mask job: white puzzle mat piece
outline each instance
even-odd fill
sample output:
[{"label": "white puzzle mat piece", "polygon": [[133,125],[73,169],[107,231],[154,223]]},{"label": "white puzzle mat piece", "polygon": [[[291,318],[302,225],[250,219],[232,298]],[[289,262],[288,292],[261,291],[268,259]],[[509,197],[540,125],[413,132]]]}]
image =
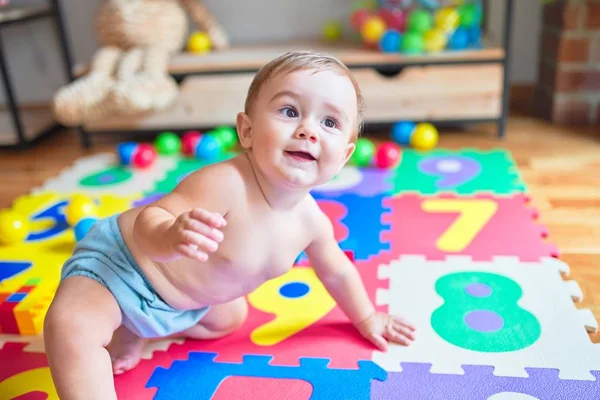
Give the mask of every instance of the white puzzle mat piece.
[{"label": "white puzzle mat piece", "polygon": [[92,195],[108,194],[119,195],[138,195],[153,189],[156,183],[164,178],[168,172],[176,167],[177,157],[165,157],[158,155],[153,165],[143,169],[130,166],[121,167],[117,155],[113,153],[101,153],[78,159],[72,166],[65,169],[56,177],[47,181],[43,185],[32,190],[33,193],[48,191],[66,194],[85,193]]},{"label": "white puzzle mat piece", "polygon": [[473,261],[467,256],[450,256],[442,261],[429,261],[419,255],[405,255],[388,265],[380,265],[378,271],[379,279],[389,279],[389,289],[380,289],[377,293],[377,305],[388,305],[390,314],[403,316],[416,325],[418,338],[408,347],[391,344],[386,353],[375,352],[372,360],[388,371],[402,371],[401,362],[431,363],[431,373],[463,374],[462,365],[483,365],[495,367],[494,374],[500,376],[527,377],[525,367],[560,369],[559,377],[563,379],[594,380],[591,370],[600,370],[600,346],[592,343],[587,332],[597,330],[597,323],[589,309],[577,309],[574,302],[582,299],[582,291],[575,281],[564,281],[560,273],[569,271],[568,265],[554,258],[546,258],[538,262],[521,262],[515,257],[496,257],[491,261]]}]

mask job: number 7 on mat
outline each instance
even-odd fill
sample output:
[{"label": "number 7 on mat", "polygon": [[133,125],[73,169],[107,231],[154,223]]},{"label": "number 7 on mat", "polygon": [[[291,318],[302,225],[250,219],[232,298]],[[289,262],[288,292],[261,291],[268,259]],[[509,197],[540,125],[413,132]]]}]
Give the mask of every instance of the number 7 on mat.
[{"label": "number 7 on mat", "polygon": [[422,206],[423,210],[431,213],[443,213],[458,212],[459,216],[441,236],[436,243],[438,249],[447,252],[459,252],[469,245],[475,237],[487,223],[495,213],[497,209],[497,202],[487,199],[473,199],[469,200],[457,199],[429,199],[422,202]]}]

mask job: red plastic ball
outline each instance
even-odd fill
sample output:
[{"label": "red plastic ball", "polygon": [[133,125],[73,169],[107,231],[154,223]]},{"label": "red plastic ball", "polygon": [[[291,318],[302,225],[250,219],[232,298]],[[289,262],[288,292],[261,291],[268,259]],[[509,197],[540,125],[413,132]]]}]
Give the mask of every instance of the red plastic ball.
[{"label": "red plastic ball", "polygon": [[379,10],[378,14],[385,22],[388,29],[392,29],[403,33],[406,29],[406,21],[407,17],[406,13],[402,10],[398,9],[391,9],[383,8]]},{"label": "red plastic ball", "polygon": [[401,150],[399,146],[392,142],[388,141],[379,145],[376,150],[375,157],[375,164],[378,168],[385,169],[391,168],[395,166],[399,163],[401,156]]},{"label": "red plastic ball", "polygon": [[361,28],[366,19],[371,16],[371,13],[366,9],[358,9],[352,13],[350,18],[351,20],[351,25],[355,30],[360,31]]},{"label": "red plastic ball", "polygon": [[132,161],[133,165],[138,168],[144,168],[148,167],[152,165],[156,159],[157,155],[156,151],[152,145],[147,143],[142,143],[138,145],[137,151],[134,154]]},{"label": "red plastic ball", "polygon": [[202,133],[198,131],[188,131],[183,134],[182,139],[182,150],[184,155],[194,156],[195,150],[197,144],[202,136]]}]

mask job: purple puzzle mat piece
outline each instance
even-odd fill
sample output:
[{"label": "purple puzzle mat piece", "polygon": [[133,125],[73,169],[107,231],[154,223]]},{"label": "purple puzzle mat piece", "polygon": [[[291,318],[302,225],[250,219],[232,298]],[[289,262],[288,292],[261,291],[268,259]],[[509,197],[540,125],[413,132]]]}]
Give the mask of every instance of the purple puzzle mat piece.
[{"label": "purple puzzle mat piece", "polygon": [[327,184],[317,187],[312,190],[313,194],[321,194],[330,197],[338,197],[343,195],[352,194],[363,197],[368,197],[386,194],[391,194],[392,188],[391,178],[393,174],[393,170],[388,170],[376,168],[364,168],[346,167],[341,170],[338,178]]},{"label": "purple puzzle mat piece", "polygon": [[600,399],[600,371],[590,371],[597,380],[573,380],[559,379],[558,375],[559,371],[555,369],[526,368],[529,378],[517,377],[497,376],[493,374],[495,367],[463,365],[464,375],[430,373],[431,364],[409,363],[401,363],[403,372],[388,372],[388,379],[383,382],[373,381],[371,388],[371,399],[380,400],[398,399],[425,400],[487,400],[498,394],[523,394],[539,400],[585,400]]}]

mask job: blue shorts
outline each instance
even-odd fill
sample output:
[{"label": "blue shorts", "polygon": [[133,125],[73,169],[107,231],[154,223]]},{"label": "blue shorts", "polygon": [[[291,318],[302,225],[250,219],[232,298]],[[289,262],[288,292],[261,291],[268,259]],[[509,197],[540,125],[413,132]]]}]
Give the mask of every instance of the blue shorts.
[{"label": "blue shorts", "polygon": [[144,338],[162,337],[180,332],[198,323],[208,311],[208,307],[196,310],[177,310],[166,303],[155,291],[138,266],[124,241],[117,220],[118,214],[108,218],[99,220],[95,223],[83,239],[76,244],[73,254],[65,263],[62,270],[61,280],[74,276],[84,276],[95,280],[107,288],[114,296],[122,312],[122,323],[135,334]]}]

